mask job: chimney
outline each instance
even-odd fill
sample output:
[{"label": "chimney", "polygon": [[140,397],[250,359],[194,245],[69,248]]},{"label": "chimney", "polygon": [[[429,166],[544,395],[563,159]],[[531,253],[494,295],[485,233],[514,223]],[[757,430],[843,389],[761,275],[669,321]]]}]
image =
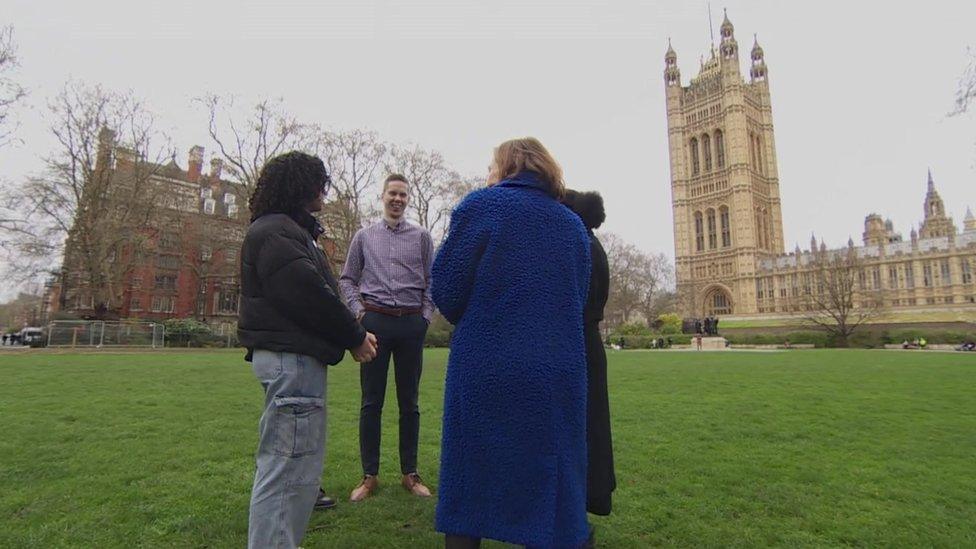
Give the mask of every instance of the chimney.
[{"label": "chimney", "polygon": [[215,180],[219,180],[222,174],[223,160],[215,156],[211,161],[210,165],[211,165],[210,177]]},{"label": "chimney", "polygon": [[188,181],[195,184],[200,178],[202,171],[204,152],[204,147],[197,145],[190,149],[189,154]]},{"label": "chimney", "polygon": [[98,141],[96,157],[96,170],[107,169],[112,168],[113,159],[116,142],[116,132],[104,126],[99,132],[98,137]]}]

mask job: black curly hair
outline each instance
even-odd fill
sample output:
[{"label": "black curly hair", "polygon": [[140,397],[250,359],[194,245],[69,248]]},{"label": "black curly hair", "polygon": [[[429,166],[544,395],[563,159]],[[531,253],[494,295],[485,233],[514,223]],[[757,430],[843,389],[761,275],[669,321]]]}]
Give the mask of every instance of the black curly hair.
[{"label": "black curly hair", "polygon": [[297,151],[291,151],[277,156],[268,161],[262,169],[252,195],[249,200],[252,221],[267,213],[290,213],[302,210],[307,203],[329,187],[331,180],[323,162],[318,157]]},{"label": "black curly hair", "polygon": [[567,189],[566,194],[562,202],[579,216],[587,229],[597,229],[602,225],[606,218],[604,203],[601,195],[596,192],[583,192]]}]

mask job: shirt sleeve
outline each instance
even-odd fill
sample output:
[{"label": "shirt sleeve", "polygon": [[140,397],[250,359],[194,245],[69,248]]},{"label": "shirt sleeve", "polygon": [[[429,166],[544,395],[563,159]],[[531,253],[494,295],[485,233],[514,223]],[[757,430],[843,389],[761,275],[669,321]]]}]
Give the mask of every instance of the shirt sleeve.
[{"label": "shirt sleeve", "polygon": [[424,269],[425,285],[422,300],[422,317],[430,324],[435,307],[431,294],[432,264],[434,252],[432,238],[429,232],[424,231],[421,237],[423,267]]},{"label": "shirt sleeve", "polygon": [[356,318],[363,312],[364,308],[359,287],[364,264],[364,257],[362,249],[362,230],[356,232],[350,244],[346,260],[339,281],[340,289],[351,312]]}]

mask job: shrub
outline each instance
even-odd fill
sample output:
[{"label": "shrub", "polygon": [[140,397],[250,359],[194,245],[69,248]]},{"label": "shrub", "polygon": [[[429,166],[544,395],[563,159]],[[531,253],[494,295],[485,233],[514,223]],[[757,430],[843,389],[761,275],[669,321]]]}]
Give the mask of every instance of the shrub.
[{"label": "shrub", "polygon": [[682,320],[680,316],[674,313],[667,313],[658,316],[658,322],[661,324],[659,329],[661,334],[676,334],[681,333],[682,327]]},{"label": "shrub", "polygon": [[444,329],[429,329],[426,335],[424,343],[425,347],[449,347],[452,333],[452,330]]},{"label": "shrub", "polygon": [[812,344],[818,347],[828,347],[828,338],[826,334],[820,332],[800,331],[783,334],[757,333],[724,335],[734,345],[781,345],[788,341],[792,344]]},{"label": "shrub", "polygon": [[212,339],[212,330],[207,324],[190,318],[182,319],[170,319],[163,322],[166,333],[166,337],[171,346],[190,347],[197,347],[204,346],[205,343]]},{"label": "shrub", "polygon": [[639,322],[632,322],[630,323],[623,324],[616,329],[615,333],[619,335],[628,336],[648,336],[652,335],[650,330],[645,323]]},{"label": "shrub", "polygon": [[610,343],[619,345],[622,338],[625,349],[649,349],[654,348],[652,343],[658,339],[671,340],[671,345],[685,345],[690,344],[691,339],[691,335],[685,334],[663,334],[641,335],[626,335],[615,333],[610,336]]}]

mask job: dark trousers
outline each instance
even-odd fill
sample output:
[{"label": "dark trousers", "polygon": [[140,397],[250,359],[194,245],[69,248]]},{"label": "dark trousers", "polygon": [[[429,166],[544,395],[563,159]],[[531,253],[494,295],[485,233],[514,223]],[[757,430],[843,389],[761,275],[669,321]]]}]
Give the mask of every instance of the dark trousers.
[{"label": "dark trousers", "polygon": [[377,475],[379,471],[382,410],[385,398],[390,358],[393,357],[397,398],[399,409],[399,449],[401,472],[407,474],[416,472],[420,418],[418,399],[419,384],[422,371],[423,345],[427,329],[427,321],[419,314],[396,317],[370,311],[366,313],[362,320],[363,327],[377,336],[378,350],[376,358],[372,361],[361,365],[360,374],[362,394],[360,421],[360,449],[364,475]]}]

